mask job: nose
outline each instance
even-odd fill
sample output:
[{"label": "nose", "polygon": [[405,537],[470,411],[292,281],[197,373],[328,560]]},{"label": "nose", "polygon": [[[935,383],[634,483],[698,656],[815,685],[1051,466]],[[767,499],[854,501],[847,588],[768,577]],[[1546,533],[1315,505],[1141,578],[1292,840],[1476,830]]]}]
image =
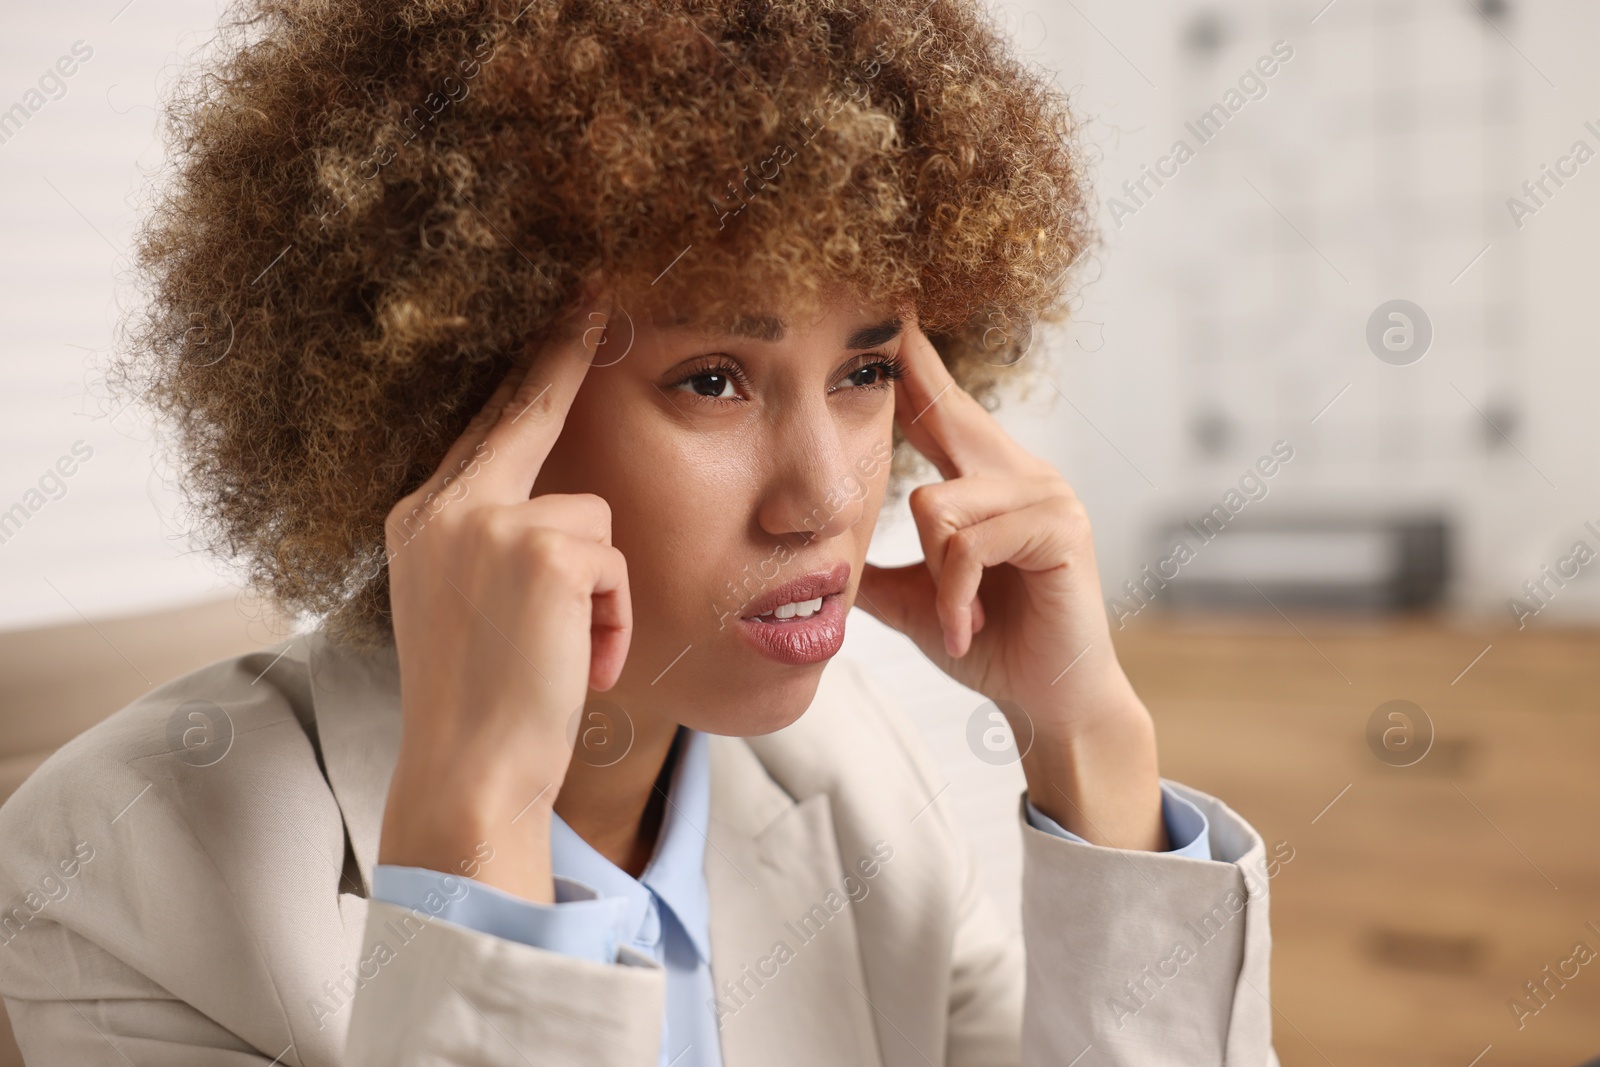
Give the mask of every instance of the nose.
[{"label": "nose", "polygon": [[858,468],[861,458],[851,453],[855,445],[867,450],[866,435],[851,433],[834,418],[824,398],[788,405],[782,418],[775,421],[770,431],[766,484],[757,518],[764,532],[777,538],[798,537],[805,543],[832,538],[852,528],[864,516],[869,485]]}]

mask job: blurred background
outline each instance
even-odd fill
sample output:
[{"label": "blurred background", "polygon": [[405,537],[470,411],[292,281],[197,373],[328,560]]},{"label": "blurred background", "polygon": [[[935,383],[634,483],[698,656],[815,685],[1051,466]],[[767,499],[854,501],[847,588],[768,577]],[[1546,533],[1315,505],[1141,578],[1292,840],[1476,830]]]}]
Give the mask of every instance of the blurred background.
[{"label": "blurred background", "polygon": [[[990,7],[1019,52],[1075,97],[1095,178],[1105,244],[1085,258],[1077,321],[1033,343],[1038,383],[1001,414],[1027,446],[1055,461],[1089,506],[1117,651],[1159,723],[1164,774],[1226,799],[1287,856],[1272,880],[1274,1038],[1284,1065],[1578,1065],[1600,1054],[1600,966],[1576,962],[1600,950],[1600,486],[1594,237],[1600,233],[1600,7],[1572,0],[1308,0],[1304,2],[1006,0]],[[107,404],[98,369],[128,294],[124,272],[145,176],[162,161],[154,108],[177,63],[209,37],[219,12],[212,0],[98,0],[9,11],[0,47],[0,629],[0,799],[61,742],[172,675],[282,636],[212,562],[189,551],[142,415]],[[903,639],[857,611],[846,646],[915,717],[950,783],[940,797],[967,826],[995,897],[1018,923],[1017,763],[968,743],[985,701],[941,676]],[[885,515],[873,562],[902,563],[920,556],[904,505]]]}]

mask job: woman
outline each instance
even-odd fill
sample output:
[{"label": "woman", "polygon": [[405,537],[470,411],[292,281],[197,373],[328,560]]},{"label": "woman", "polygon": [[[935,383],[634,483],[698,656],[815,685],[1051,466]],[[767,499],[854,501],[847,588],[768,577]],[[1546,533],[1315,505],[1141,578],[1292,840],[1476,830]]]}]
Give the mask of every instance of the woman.
[{"label": "woman", "polygon": [[[282,607],[319,625],[265,652],[217,663],[159,688],[60,750],[0,813],[7,915],[0,985],[29,1063],[791,1065],[1271,1063],[1265,856],[1260,837],[1222,802],[1159,778],[1152,722],[1114,657],[1083,509],[1057,471],[1015,444],[978,401],[1026,352],[1025,322],[1061,318],[1065,273],[1087,243],[1087,202],[1067,104],[1010,57],[976,7],[954,0],[839,8],[827,2],[252,2],[237,18],[238,39],[175,106],[175,173],[141,244],[151,300],[121,373],[169,418],[200,528]],[[906,634],[949,675],[993,700],[1023,743],[1024,930],[1029,968],[991,909],[914,732],[857,665],[830,664],[855,604]],[[884,570],[864,562],[877,514],[912,449],[944,476],[910,496],[926,561]]]}]

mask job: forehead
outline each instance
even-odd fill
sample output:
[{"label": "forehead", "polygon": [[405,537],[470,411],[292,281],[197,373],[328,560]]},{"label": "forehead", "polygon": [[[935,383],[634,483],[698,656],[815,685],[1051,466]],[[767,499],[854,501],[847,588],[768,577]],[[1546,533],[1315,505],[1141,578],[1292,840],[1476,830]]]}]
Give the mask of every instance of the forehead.
[{"label": "forehead", "polygon": [[[731,336],[773,343],[781,342],[790,332],[791,326],[782,316],[768,312],[734,312],[703,318],[680,311],[653,316],[654,324],[660,328],[687,330],[718,336]],[[858,307],[849,314],[851,331],[845,347],[854,349],[872,347],[889,341],[901,332],[903,325],[899,315]]]},{"label": "forehead", "polygon": [[697,329],[705,332],[770,342],[781,342],[788,333],[789,327],[783,318],[775,313],[735,311],[701,318],[683,311],[678,311],[671,314],[663,325],[679,329]]}]

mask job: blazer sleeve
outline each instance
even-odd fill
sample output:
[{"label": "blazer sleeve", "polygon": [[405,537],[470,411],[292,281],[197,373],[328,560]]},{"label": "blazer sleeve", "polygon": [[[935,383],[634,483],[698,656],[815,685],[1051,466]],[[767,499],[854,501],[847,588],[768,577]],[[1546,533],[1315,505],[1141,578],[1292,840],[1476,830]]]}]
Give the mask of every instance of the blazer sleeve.
[{"label": "blazer sleeve", "polygon": [[1201,1064],[1278,1067],[1272,1046],[1269,965],[1268,883],[1280,864],[1268,861],[1262,839],[1246,821],[1219,800],[1175,783],[1162,784],[1203,812],[1210,826],[1210,859],[1102,847],[1045,833],[1030,824],[1019,799],[1023,841],[1022,919],[1027,965],[1020,1059],[1024,1067],[1071,1064],[1092,1047],[1095,1063],[1134,1067],[1190,1067]]},{"label": "blazer sleeve", "polygon": [[362,956],[375,976],[354,997],[346,1055],[347,1067],[399,1067],[453,1063],[487,1067],[590,1067],[653,1067],[658,1062],[665,1005],[665,972],[653,959],[627,946],[618,947],[616,964],[604,964],[521,943],[427,916],[426,912],[370,900]]}]

